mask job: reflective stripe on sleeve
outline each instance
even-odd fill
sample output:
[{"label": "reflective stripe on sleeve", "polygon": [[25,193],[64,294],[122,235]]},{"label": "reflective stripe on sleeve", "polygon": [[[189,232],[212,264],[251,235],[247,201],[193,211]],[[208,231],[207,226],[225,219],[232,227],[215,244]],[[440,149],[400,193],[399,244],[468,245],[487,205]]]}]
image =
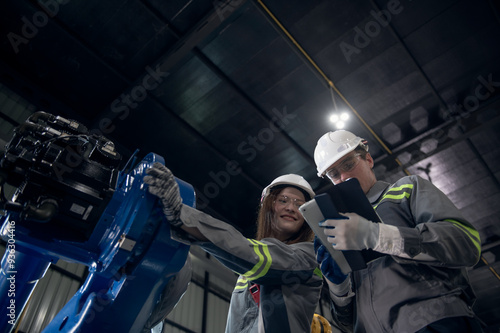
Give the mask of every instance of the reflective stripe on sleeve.
[{"label": "reflective stripe on sleeve", "polygon": [[448,219],[444,220],[444,221],[452,223],[452,224],[460,229],[470,238],[474,245],[477,249],[479,254],[481,253],[481,243],[479,234],[477,230],[470,226],[464,224],[456,220]]},{"label": "reflective stripe on sleeve", "polygon": [[248,287],[248,281],[245,277],[241,276],[239,276],[236,284],[234,290],[238,290],[247,289]]},{"label": "reflective stripe on sleeve", "polygon": [[272,263],[272,259],[267,245],[259,241],[251,239],[247,239],[253,246],[254,251],[257,255],[259,257],[259,261],[254,265],[252,269],[243,274],[242,275],[251,281],[259,278],[267,274]]}]

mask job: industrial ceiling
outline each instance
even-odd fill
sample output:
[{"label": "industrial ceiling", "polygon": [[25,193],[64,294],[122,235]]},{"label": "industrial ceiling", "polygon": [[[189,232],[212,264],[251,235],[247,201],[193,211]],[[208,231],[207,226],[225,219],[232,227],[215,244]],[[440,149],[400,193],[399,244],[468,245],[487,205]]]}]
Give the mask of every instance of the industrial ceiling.
[{"label": "industrial ceiling", "polygon": [[[154,152],[164,157],[167,165],[177,177],[193,185],[197,192],[199,208],[234,225],[249,237],[253,235],[253,226],[262,188],[277,176],[287,173],[302,174],[319,194],[332,185],[316,176],[313,151],[320,136],[336,127],[329,119],[331,113],[345,111],[349,116],[345,128],[368,140],[378,179],[392,181],[406,174],[416,174],[430,180],[449,197],[480,232],[484,254],[479,264],[469,273],[478,297],[475,309],[483,323],[497,332],[500,325],[500,181],[500,3],[493,0],[390,1],[288,0],[245,1],[199,0],[86,0],[0,1],[0,83],[40,110],[79,121],[115,142],[126,161],[137,149],[139,157]],[[3,121],[14,126],[25,120],[5,106],[0,112]],[[3,132],[1,137],[7,141],[11,133]]]}]

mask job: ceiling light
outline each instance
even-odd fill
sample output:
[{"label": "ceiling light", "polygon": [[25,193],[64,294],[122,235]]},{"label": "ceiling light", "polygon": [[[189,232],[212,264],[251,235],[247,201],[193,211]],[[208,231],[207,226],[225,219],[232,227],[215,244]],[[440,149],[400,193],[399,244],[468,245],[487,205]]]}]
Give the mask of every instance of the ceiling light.
[{"label": "ceiling light", "polygon": [[337,129],[341,129],[345,127],[347,122],[350,117],[349,113],[347,112],[341,112],[340,115],[338,113],[334,113],[330,115],[329,120],[334,124]]},{"label": "ceiling light", "polygon": [[329,119],[331,119],[329,120],[333,123],[335,123],[339,121],[339,116],[336,114],[332,114]]}]

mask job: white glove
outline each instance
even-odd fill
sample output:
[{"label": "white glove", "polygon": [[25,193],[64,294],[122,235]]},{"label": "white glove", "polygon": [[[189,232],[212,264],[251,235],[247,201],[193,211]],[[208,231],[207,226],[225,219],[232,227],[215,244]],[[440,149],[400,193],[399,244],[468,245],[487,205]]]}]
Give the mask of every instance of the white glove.
[{"label": "white glove", "polygon": [[160,198],[163,207],[163,211],[170,224],[177,227],[182,225],[182,221],[180,219],[180,215],[182,204],[182,198],[181,198],[178,185],[171,171],[165,166],[159,162],[155,162],[152,167],[146,170],[147,175],[143,179],[144,183],[149,184],[148,189],[150,193]]},{"label": "white glove", "polygon": [[379,224],[368,220],[355,213],[345,213],[346,219],[330,219],[321,223],[320,226],[325,227],[324,232],[328,237],[328,242],[332,243],[333,248],[340,250],[356,250],[371,249],[375,248],[379,239]]}]

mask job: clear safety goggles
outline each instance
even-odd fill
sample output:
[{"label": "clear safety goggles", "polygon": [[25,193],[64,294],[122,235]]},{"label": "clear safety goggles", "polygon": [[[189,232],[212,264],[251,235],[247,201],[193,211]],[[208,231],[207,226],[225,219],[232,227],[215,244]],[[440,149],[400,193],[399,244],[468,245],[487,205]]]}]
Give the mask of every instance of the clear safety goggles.
[{"label": "clear safety goggles", "polygon": [[352,171],[359,163],[361,154],[357,153],[348,157],[341,162],[339,166],[330,169],[326,171],[326,176],[335,183],[341,179],[341,174],[344,173]]},{"label": "clear safety goggles", "polygon": [[279,195],[275,201],[276,204],[280,206],[288,206],[291,202],[297,208],[298,208],[305,203],[305,201],[298,199],[294,199],[284,195]]}]

